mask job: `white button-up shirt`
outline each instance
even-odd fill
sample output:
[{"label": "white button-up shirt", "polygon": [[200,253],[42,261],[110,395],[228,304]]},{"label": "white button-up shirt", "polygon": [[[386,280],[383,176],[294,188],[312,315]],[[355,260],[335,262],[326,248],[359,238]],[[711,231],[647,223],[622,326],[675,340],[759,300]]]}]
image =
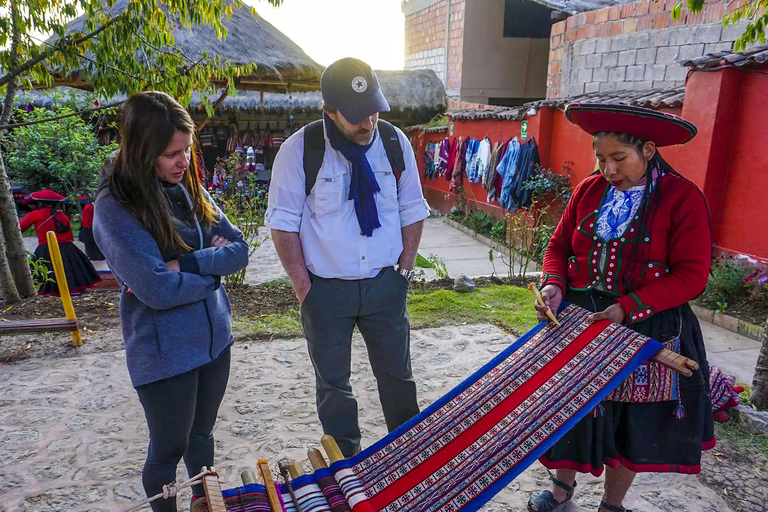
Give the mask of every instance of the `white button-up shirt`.
[{"label": "white button-up shirt", "polygon": [[362,236],[352,200],[348,200],[351,177],[351,163],[331,147],[326,135],[324,160],[311,193],[306,196],[303,164],[304,132],[304,127],[283,143],[274,161],[265,222],[268,228],[299,233],[305,262],[309,271],[322,278],[361,279],[373,277],[383,268],[397,264],[403,249],[401,228],[425,219],[430,212],[422,193],[415,157],[409,141],[402,131],[396,130],[403,150],[405,169],[397,182],[379,134],[366,155],[381,190],[375,197],[381,227],[374,230],[372,237]]}]

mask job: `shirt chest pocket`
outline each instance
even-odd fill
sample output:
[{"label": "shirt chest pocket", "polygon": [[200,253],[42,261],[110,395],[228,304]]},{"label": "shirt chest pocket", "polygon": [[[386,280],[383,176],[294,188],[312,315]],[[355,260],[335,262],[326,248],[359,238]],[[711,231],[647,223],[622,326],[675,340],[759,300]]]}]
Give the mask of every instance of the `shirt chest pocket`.
[{"label": "shirt chest pocket", "polygon": [[378,211],[390,211],[398,208],[397,185],[397,180],[392,170],[378,170],[373,172],[380,188],[380,192],[376,194],[376,203]]},{"label": "shirt chest pocket", "polygon": [[338,173],[323,175],[318,175],[311,194],[314,199],[313,213],[318,217],[322,217],[339,214],[343,205],[344,191],[344,174],[340,172]]}]

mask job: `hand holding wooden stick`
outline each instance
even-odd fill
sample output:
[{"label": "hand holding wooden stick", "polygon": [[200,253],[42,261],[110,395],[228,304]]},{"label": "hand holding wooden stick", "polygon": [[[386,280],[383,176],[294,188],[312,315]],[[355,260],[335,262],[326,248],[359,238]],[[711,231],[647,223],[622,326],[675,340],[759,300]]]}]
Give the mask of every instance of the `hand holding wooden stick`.
[{"label": "hand holding wooden stick", "polygon": [[534,283],[529,283],[528,288],[534,295],[538,304],[543,307],[547,308],[546,314],[550,319],[554,323],[559,326],[561,325],[552,311],[545,303],[543,298],[540,292]]}]

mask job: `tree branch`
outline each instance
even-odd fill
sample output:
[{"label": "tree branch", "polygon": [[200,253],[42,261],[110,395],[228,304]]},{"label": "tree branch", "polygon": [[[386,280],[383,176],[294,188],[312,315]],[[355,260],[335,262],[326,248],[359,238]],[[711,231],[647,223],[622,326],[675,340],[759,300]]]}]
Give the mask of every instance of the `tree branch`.
[{"label": "tree branch", "polygon": [[[20,29],[18,19],[18,13],[16,3],[12,1],[11,6],[12,28],[12,39],[10,49],[12,58],[11,65],[15,67],[18,63],[18,56],[17,52],[20,40]],[[13,103],[16,91],[17,81],[13,77],[7,84],[6,92],[2,109],[0,116],[0,124],[6,124],[10,120],[13,108]],[[5,131],[0,127],[0,138]]]},{"label": "tree branch", "polygon": [[51,121],[59,120],[80,115],[117,107],[119,107],[125,101],[120,101],[114,103],[78,111],[68,114],[32,121],[20,123],[0,125],[0,133],[5,130],[10,129],[39,124]]},{"label": "tree branch", "polygon": [[0,87],[4,85],[49,57],[62,48],[66,46],[77,46],[94,37],[116,22],[122,16],[128,11],[123,12],[110,19],[101,26],[90,33],[75,39],[70,39],[66,38],[59,41],[55,44],[42,52],[37,56],[28,60],[10,71],[0,79]]}]

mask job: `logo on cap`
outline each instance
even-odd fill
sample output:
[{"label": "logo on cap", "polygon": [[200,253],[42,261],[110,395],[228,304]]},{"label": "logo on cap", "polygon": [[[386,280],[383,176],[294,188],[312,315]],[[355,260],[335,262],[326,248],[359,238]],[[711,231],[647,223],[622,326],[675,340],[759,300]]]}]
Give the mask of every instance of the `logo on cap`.
[{"label": "logo on cap", "polygon": [[367,80],[362,76],[356,76],[352,81],[351,85],[354,91],[358,93],[362,93],[366,91],[368,86]]}]

